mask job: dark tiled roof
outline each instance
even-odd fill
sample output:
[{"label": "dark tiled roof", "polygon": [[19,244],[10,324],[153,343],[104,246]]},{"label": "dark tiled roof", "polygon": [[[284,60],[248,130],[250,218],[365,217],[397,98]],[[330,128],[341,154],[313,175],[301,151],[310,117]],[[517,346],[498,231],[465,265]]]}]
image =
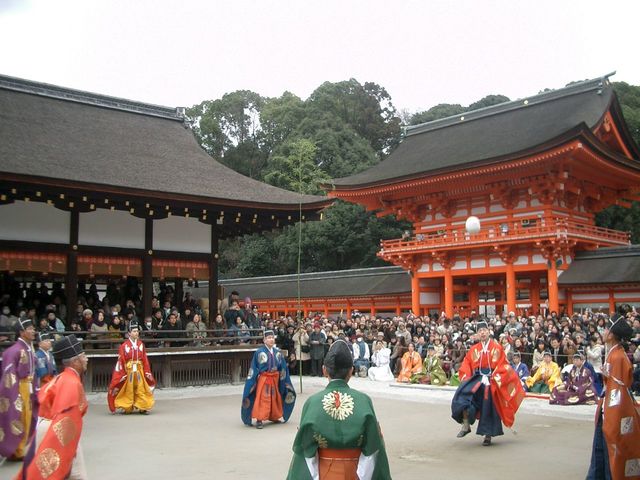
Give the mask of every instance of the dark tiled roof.
[{"label": "dark tiled roof", "polygon": [[[300,292],[301,298],[333,297],[349,297],[373,295],[384,295],[405,294],[411,292],[411,283],[409,275],[399,267],[381,267],[375,268],[300,274]],[[298,276],[294,275],[232,279],[221,280],[220,284],[224,286],[226,292],[237,290],[243,298],[248,296],[253,299],[269,299],[298,298],[297,283]]]},{"label": "dark tiled roof", "polygon": [[[173,109],[48,85],[0,75],[0,172],[149,191],[184,194],[211,200],[220,200],[285,208],[298,205],[301,195],[253,180],[234,171],[211,158],[198,144],[190,129],[186,128],[181,113]],[[326,205],[326,197],[304,195],[301,200],[305,209]]]},{"label": "dark tiled roof", "polygon": [[570,266],[559,278],[558,284],[563,286],[574,285],[598,285],[603,284],[640,283],[640,245],[632,245],[628,247],[601,248],[595,251],[585,252],[579,252]]},{"label": "dark tiled roof", "polygon": [[[347,177],[334,179],[333,183],[338,189],[387,183],[427,173],[431,174],[476,165],[496,162],[534,152],[582,125],[589,130],[599,122],[611,104],[619,111],[613,90],[606,78],[581,83],[525,99],[514,101],[411,127],[403,141],[387,159],[363,172]],[[637,152],[637,147],[633,145],[632,151]]]}]

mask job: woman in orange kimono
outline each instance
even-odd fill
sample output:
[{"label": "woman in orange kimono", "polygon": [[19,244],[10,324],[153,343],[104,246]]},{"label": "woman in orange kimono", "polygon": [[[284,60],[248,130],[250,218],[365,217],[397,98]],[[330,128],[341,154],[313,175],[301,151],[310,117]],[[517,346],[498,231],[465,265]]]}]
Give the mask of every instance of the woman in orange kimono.
[{"label": "woman in orange kimono", "polygon": [[403,356],[401,360],[401,371],[397,378],[397,382],[404,383],[409,383],[411,376],[422,371],[422,359],[419,353],[415,351],[415,347],[413,343],[408,344],[408,351]]},{"label": "woman in orange kimono", "polygon": [[633,367],[626,354],[622,342],[631,338],[634,331],[625,318],[627,305],[622,305],[620,314],[615,314],[611,319],[605,333],[607,352],[602,369],[604,384],[604,394],[598,406],[590,466],[586,480],[603,479],[601,480],[640,478],[640,417],[634,399],[629,390],[633,380]]},{"label": "woman in orange kimono", "polygon": [[109,408],[112,413],[119,411],[126,414],[131,413],[135,410],[145,415],[155,405],[152,390],[156,383],[146,354],[146,349],[139,337],[139,326],[135,323],[131,323],[129,337],[120,347],[118,359],[108,391],[108,402]]}]

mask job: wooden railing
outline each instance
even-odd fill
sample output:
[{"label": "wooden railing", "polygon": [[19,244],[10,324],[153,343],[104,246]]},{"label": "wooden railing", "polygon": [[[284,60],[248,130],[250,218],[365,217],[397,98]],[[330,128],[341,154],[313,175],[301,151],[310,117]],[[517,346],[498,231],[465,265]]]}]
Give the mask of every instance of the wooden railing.
[{"label": "wooden railing", "polygon": [[630,233],[603,228],[588,224],[565,219],[555,219],[550,220],[537,219],[529,223],[523,224],[522,220],[483,225],[480,232],[476,234],[469,234],[463,226],[452,229],[444,228],[435,233],[422,234],[418,233],[415,237],[381,241],[381,249],[378,255],[382,257],[395,254],[419,252],[432,249],[451,249],[463,246],[474,246],[517,243],[523,243],[528,241],[556,239],[570,239],[607,246],[629,245],[630,241]]},{"label": "wooden railing", "polygon": [[[140,338],[144,341],[153,374],[159,388],[211,385],[229,383],[240,383],[247,375],[253,353],[262,344],[264,328],[250,329],[245,336],[234,336],[223,330],[210,329],[199,332],[201,336],[197,339],[186,330],[162,331],[164,330],[143,331]],[[85,391],[92,392],[106,391],[117,359],[119,345],[125,340],[126,333],[110,332],[68,331],[66,332],[50,332],[57,336],[73,334],[83,339],[84,350],[89,358],[88,369],[84,377]],[[0,332],[0,351],[13,344],[15,336],[12,332]]]}]

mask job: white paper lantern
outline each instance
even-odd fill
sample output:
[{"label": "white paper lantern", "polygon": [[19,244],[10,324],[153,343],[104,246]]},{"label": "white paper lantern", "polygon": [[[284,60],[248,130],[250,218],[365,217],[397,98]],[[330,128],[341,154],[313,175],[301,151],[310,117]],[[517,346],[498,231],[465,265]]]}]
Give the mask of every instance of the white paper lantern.
[{"label": "white paper lantern", "polygon": [[477,216],[471,216],[469,217],[468,217],[465,223],[465,227],[467,232],[472,235],[475,234],[479,233],[481,228],[480,221]]}]

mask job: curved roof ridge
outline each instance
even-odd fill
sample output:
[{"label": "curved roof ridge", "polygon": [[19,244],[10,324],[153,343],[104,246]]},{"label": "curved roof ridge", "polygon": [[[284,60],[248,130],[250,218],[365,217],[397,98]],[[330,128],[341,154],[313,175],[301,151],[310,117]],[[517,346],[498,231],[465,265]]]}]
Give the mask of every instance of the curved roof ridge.
[{"label": "curved roof ridge", "polygon": [[179,121],[185,121],[184,108],[180,107],[175,108],[148,103],[76,89],[0,74],[0,88],[36,95],[85,104],[164,118]]},{"label": "curved roof ridge", "polygon": [[583,93],[593,90],[601,94],[603,89],[607,87],[611,88],[608,81],[609,77],[615,75],[615,71],[597,78],[574,83],[562,88],[539,93],[535,95],[469,111],[417,125],[406,127],[406,136],[414,135],[433,130],[446,127],[461,121],[471,121],[529,106],[551,101],[561,97]]}]

